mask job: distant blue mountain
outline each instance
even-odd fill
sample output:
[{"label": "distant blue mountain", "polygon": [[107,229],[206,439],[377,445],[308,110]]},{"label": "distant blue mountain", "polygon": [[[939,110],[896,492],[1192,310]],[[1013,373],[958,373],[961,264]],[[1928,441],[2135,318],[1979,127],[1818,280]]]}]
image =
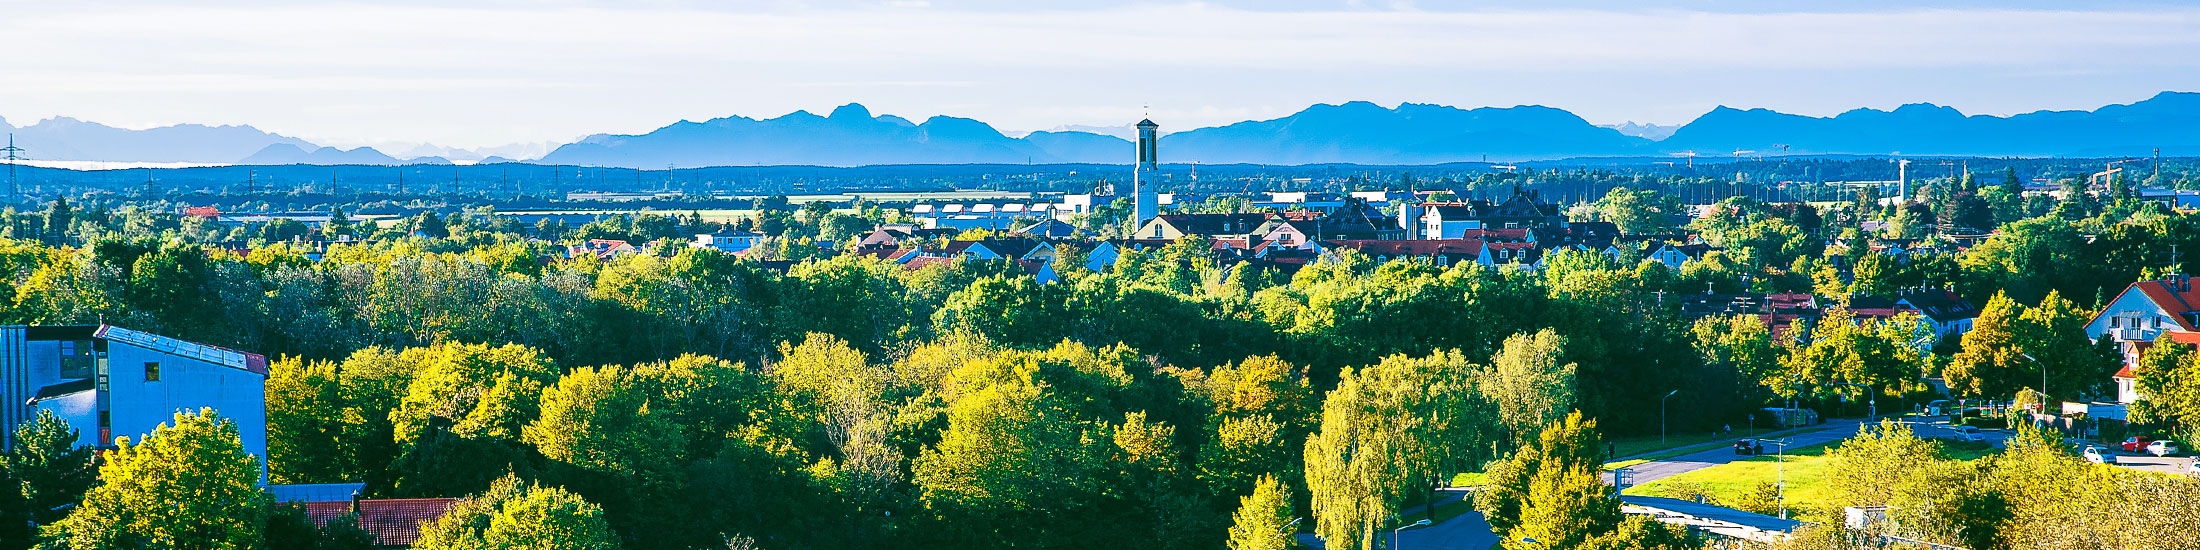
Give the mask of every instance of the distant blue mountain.
[{"label": "distant blue mountain", "polygon": [[[823,118],[803,111],[764,121],[735,116],[698,123],[685,121],[641,135],[596,135],[557,149],[541,160],[545,163],[637,167],[767,164],[826,165],[1071,162],[1120,163],[1132,156],[1129,140],[1086,132],[1037,132],[1020,139],[1010,138],[979,121],[941,116],[916,125],[894,116],[872,116],[862,105],[850,104]],[[1285,118],[1171,133],[1163,140],[1166,162],[1255,163],[1290,164],[1341,162],[1410,164],[1481,160],[1500,160],[1640,153],[1652,142],[1595,126],[1563,110],[1532,106],[1464,110],[1445,106],[1407,104],[1391,110],[1362,101],[1340,105],[1319,105]]]},{"label": "distant blue mountain", "polygon": [[17,128],[0,121],[0,128],[15,135],[17,143],[26,150],[23,156],[41,160],[229,163],[275,144],[285,144],[297,147],[313,147],[310,143],[294,138],[263,132],[249,126],[209,126],[190,124],[135,130],[122,129],[65,117],[42,120],[30,126]]},{"label": "distant blue mountain", "polygon": [[872,116],[864,106],[849,103],[822,117],[803,111],[765,120],[730,117],[701,122],[684,121],[641,135],[593,135],[550,152],[539,163],[658,168],[667,166],[784,165],[827,165],[1015,163],[1060,161],[1029,142],[1007,137],[986,124],[970,119],[935,116],[918,125],[896,116]]},{"label": "distant blue mountain", "polygon": [[2164,154],[2200,155],[2200,93],[2164,92],[2149,99],[2126,105],[2110,105],[2091,111],[2041,111],[2004,117],[1964,114],[1952,108],[1926,104],[1905,105],[1892,111],[1860,109],[1825,118],[1786,114],[1763,109],[1740,110],[1721,106],[1687,124],[1657,145],[1664,152],[1714,153],[1747,150],[1770,153],[1784,151],[1790,154],[1877,154],[2010,156],[2134,156],[2150,154],[2158,146]]},{"label": "distant blue mountain", "polygon": [[1504,161],[1581,156],[1618,155],[1647,152],[1653,142],[1591,124],[1566,110],[1538,106],[1466,109],[1437,105],[1405,103],[1393,110],[1363,101],[1336,105],[1317,105],[1287,117],[1169,134],[1162,139],[1164,162],[1299,164],[1321,163],[1422,164],[1483,160]]},{"label": "distant blue mountain", "polygon": [[255,165],[393,165],[417,163],[424,164],[450,164],[446,159],[422,159],[411,162],[401,162],[370,147],[360,147],[348,151],[330,147],[322,147],[309,152],[292,144],[275,144],[267,147],[237,163]]},{"label": "distant blue mountain", "polygon": [[1021,139],[1039,148],[1053,158],[1062,162],[1085,163],[1126,163],[1135,157],[1133,142],[1119,137],[1079,131],[1041,131],[1027,135]]}]

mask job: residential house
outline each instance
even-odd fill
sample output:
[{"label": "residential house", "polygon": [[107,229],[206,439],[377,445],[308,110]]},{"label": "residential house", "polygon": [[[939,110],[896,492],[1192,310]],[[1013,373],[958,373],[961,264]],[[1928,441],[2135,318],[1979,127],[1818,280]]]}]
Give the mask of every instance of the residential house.
[{"label": "residential house", "polygon": [[1561,228],[1568,224],[1557,204],[1541,202],[1539,193],[1516,187],[1512,196],[1501,204],[1479,200],[1439,203],[1433,202],[1420,205],[1422,229],[1419,235],[1429,239],[1446,239],[1463,238],[1464,231],[1471,229],[1516,228]]},{"label": "residential house", "polygon": [[1268,220],[1267,214],[1174,214],[1157,216],[1133,233],[1135,239],[1177,240],[1190,235],[1201,235],[1216,238],[1244,238],[1254,235]]},{"label": "residential house", "polygon": [[951,238],[961,231],[954,229],[934,229],[922,228],[908,224],[885,224],[876,228],[857,244],[859,248],[887,247],[887,248],[908,247],[926,241],[945,238]]},{"label": "residential house", "polygon": [[1060,239],[1073,238],[1081,235],[1082,231],[1074,226],[1056,219],[1051,218],[1019,229],[1014,233],[1022,236],[1045,239]]},{"label": "residential house", "polygon": [[725,230],[713,233],[697,234],[691,246],[698,248],[706,248],[728,253],[740,253],[756,245],[765,235],[753,231]]},{"label": "residential house", "polygon": [[1460,263],[1480,263],[1486,265],[1495,265],[1489,259],[1491,245],[1475,239],[1426,239],[1422,240],[1338,240],[1320,241],[1316,247],[1316,255],[1326,261],[1335,261],[1346,251],[1352,251],[1378,262],[1385,262],[1395,259],[1411,259],[1439,266],[1447,266]]},{"label": "residential house", "polygon": [[2190,276],[2179,275],[2163,280],[2140,281],[2130,285],[2098,313],[2087,326],[2087,335],[2097,340],[2106,337],[2116,343],[2123,356],[2124,365],[2114,376],[2118,402],[2128,404],[2144,398],[2137,390],[2134,370],[2138,360],[2147,349],[2164,341],[2182,344],[2200,345],[2200,294]]},{"label": "residential house", "polygon": [[1656,260],[1672,269],[1677,270],[1690,260],[1699,260],[1712,251],[1722,250],[1720,248],[1700,243],[1684,244],[1675,244],[1664,241],[1651,241],[1643,250],[1643,258],[1651,260]]},{"label": "residential house", "polygon": [[1896,296],[1896,306],[1915,313],[1928,323],[1937,341],[1954,339],[1970,331],[1973,323],[1980,313],[1979,309],[1967,300],[1946,289],[1929,289],[1903,293]]},{"label": "residential house", "polygon": [[299,506],[313,525],[320,527],[336,519],[348,516],[355,519],[357,527],[373,536],[373,547],[389,549],[410,548],[419,538],[422,525],[438,520],[455,506],[457,498],[364,499],[365,483],[333,483],[302,485],[270,485],[265,487],[275,505]]},{"label": "residential house", "polygon": [[583,256],[594,256],[600,259],[608,259],[616,256],[643,253],[644,249],[631,244],[625,240],[607,239],[590,239],[584,244],[568,247],[568,258],[577,258]]}]

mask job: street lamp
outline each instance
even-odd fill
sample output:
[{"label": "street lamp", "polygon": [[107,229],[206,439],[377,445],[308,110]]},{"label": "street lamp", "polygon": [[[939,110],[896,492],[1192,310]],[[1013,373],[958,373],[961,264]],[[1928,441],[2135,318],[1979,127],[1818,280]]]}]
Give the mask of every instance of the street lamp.
[{"label": "street lamp", "polygon": [[1398,550],[1398,533],[1404,529],[1430,525],[1431,521],[1427,519],[1422,519],[1410,524],[1404,525],[1394,529],[1391,547],[1391,550]]},{"label": "street lamp", "polygon": [[1668,445],[1667,412],[1667,400],[1677,394],[1677,389],[1670,392],[1661,398],[1661,446]]},{"label": "street lamp", "polygon": [[1776,463],[1777,472],[1776,483],[1779,517],[1787,520],[1787,511],[1785,507],[1784,460],[1784,446],[1788,443],[1788,439],[1785,438],[1771,441],[1776,444]]},{"label": "street lamp", "polygon": [[2039,413],[2043,414],[2047,413],[2047,394],[2046,390],[2047,382],[2047,365],[2043,362],[2032,356],[2027,353],[2019,352],[2019,355],[2034,362],[2038,367],[2041,372],[2041,384],[2037,391],[2039,400]]}]

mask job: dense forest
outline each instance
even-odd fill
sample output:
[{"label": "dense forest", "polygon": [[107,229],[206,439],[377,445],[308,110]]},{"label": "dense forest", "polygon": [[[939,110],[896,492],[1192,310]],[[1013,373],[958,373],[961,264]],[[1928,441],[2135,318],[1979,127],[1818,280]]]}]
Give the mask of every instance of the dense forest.
[{"label": "dense forest", "polygon": [[[1640,211],[1679,212],[1678,198],[1653,186],[1622,187],[1570,212],[1636,233],[1690,232],[1722,248],[1677,269],[1629,255],[1554,249],[1539,270],[1345,258],[1282,273],[1226,261],[1202,238],[1124,256],[1102,273],[1087,270],[1075,244],[1064,245],[1057,284],[1041,284],[1006,262],[963,261],[916,268],[823,250],[895,215],[884,209],[774,208],[737,223],[768,232],[785,267],[686,246],[657,246],[648,254],[567,257],[561,243],[594,237],[667,242],[723,226],[688,214],[617,216],[579,227],[521,226],[485,211],[418,213],[386,224],[224,226],[98,195],[0,215],[5,324],[108,323],[277,357],[267,385],[270,480],[275,483],[363,482],[373,498],[476,496],[424,535],[421,548],[481,548],[529,520],[622,548],[866,548],[1079,547],[1214,548],[1302,528],[1359,549],[1455,474],[1484,471],[1519,494],[1484,503],[1500,529],[1591,529],[1602,547],[1683,548],[1697,543],[1650,522],[1621,522],[1615,504],[1575,498],[1595,519],[1511,509],[1593,491],[1598,438],[1752,422],[1750,411],[1784,399],[1834,412],[1841,401],[1876,398],[1902,408],[1931,398],[1921,378],[1942,375],[1959,396],[2002,400],[2034,388],[2041,366],[1983,350],[2021,350],[2048,359],[2050,395],[2102,393],[2113,353],[2086,339],[2081,326],[2104,297],[2200,254],[2200,217],[2109,193],[2046,198],[1966,177],[1923,186],[1912,204],[1881,207],[1867,195],[1815,206],[1731,197],[1685,225]],[[1706,292],[1808,292],[1835,301],[1943,286],[1985,305],[1978,332],[1921,346],[1918,318],[1853,319],[1841,310],[1779,335],[1753,317],[1683,318],[1678,295]],[[217,444],[226,428],[219,418],[183,415],[169,431],[110,456],[100,471],[164,476],[236,469]],[[81,548],[128,546],[132,504],[112,478],[76,486],[81,512],[49,525],[43,538]],[[242,497],[209,515],[257,518],[196,540],[296,536],[343,548],[342,528],[303,529],[286,512]],[[1927,239],[1953,226],[2001,230],[1970,248],[1894,259],[1867,243]],[[1675,389],[1688,397],[1661,416],[1661,397]]]}]

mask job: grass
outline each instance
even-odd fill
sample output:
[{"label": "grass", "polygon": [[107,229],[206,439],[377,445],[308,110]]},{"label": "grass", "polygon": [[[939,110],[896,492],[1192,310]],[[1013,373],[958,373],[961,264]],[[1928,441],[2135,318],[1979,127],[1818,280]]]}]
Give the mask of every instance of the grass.
[{"label": "grass", "polygon": [[[1761,483],[1772,483],[1780,479],[1783,468],[1787,487],[1787,505],[1793,517],[1807,521],[1824,521],[1840,519],[1817,517],[1828,508],[1831,496],[1823,480],[1830,461],[1824,456],[1837,442],[1793,449],[1788,452],[1783,465],[1773,456],[1758,456],[1710,467],[1628,488],[1624,494],[1656,496],[1679,496],[1681,486],[1693,484],[1715,499],[1724,502],[1733,502]],[[1986,443],[1942,441],[1942,457],[1955,460],[1974,460],[1999,452]]]},{"label": "grass", "polygon": [[1773,456],[1757,456],[1699,470],[1628,488],[1623,493],[1632,495],[1671,496],[1680,494],[1682,486],[1695,485],[1719,501],[1737,500],[1760,483],[1772,483],[1782,478],[1782,469],[1787,486],[1787,506],[1798,519],[1813,520],[1809,515],[1824,508],[1830,496],[1825,494],[1823,479],[1829,462],[1823,455],[1833,444],[1823,444],[1789,450],[1782,464]]}]

